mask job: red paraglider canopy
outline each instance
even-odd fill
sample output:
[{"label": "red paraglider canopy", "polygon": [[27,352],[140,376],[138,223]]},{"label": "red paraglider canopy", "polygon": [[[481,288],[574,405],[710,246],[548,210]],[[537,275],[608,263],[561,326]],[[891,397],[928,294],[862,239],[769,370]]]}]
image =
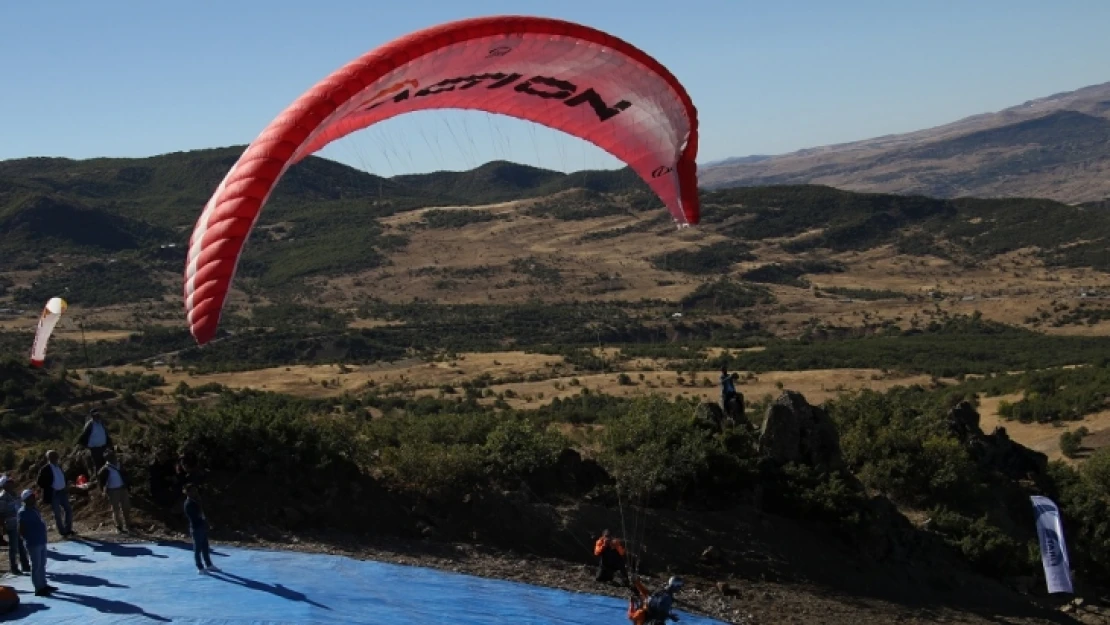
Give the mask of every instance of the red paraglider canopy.
[{"label": "red paraglider canopy", "polygon": [[679,225],[699,223],[699,209],[695,161],[698,147],[696,110],[686,91],[670,72],[641,50],[609,34],[574,23],[537,17],[499,16],[458,21],[416,32],[372,51],[341,68],[297,99],[256,138],[221,182],[199,218],[191,238],[185,276],[185,301],[191,332],[200,345],[214,337],[220,314],[246,239],[270,193],[287,168],[339,138],[389,118],[421,109],[471,109],[512,116],[548,126],[587,140],[627,163],[657,193]]}]

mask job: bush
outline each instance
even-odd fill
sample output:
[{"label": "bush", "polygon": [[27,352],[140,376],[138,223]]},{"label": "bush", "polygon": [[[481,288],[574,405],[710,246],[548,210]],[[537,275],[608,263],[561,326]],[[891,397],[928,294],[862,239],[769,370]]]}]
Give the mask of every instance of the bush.
[{"label": "bush", "polygon": [[829,403],[829,411],[839,427],[843,455],[848,465],[867,486],[882,492],[898,502],[918,506],[926,506],[942,502],[951,502],[974,496],[978,489],[976,467],[959,442],[947,435],[944,423],[945,404],[939,402],[935,395],[919,387],[908,388],[898,387],[884,394],[869,390],[844,395]]},{"label": "bush", "polygon": [[1024,545],[1005,533],[985,516],[970,518],[941,507],[931,510],[932,528],[941,535],[949,545],[955,548],[975,569],[984,574],[998,577],[1025,574],[1034,563],[1029,562],[1029,549]]},{"label": "bush", "polygon": [[1078,431],[1073,432],[1064,432],[1059,439],[1059,443],[1062,453],[1069,458],[1076,458],[1082,447],[1082,441],[1085,436]]},{"label": "bush", "polygon": [[532,475],[539,471],[553,466],[560,452],[567,447],[568,441],[558,433],[547,431],[528,421],[521,419],[508,418],[491,431],[484,445],[484,451],[491,471],[496,475],[503,478],[512,477],[524,478]]},{"label": "bush", "polygon": [[694,426],[689,417],[694,406],[687,402],[670,402],[658,395],[634,399],[623,417],[608,421],[601,439],[603,448],[601,463],[617,480],[620,488],[628,494],[647,497],[664,492],[680,494],[695,485],[698,474],[708,469],[708,457],[722,451],[721,443],[704,430]]},{"label": "bush", "polygon": [[431,497],[439,497],[452,493],[461,494],[478,485],[482,480],[484,460],[480,446],[472,444],[439,444],[412,442],[382,450],[381,457],[382,473],[388,483],[394,487]]}]

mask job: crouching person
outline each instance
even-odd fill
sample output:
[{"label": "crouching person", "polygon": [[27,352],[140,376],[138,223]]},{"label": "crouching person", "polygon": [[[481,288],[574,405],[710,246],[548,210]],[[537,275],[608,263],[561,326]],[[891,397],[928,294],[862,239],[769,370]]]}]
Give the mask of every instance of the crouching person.
[{"label": "crouching person", "polygon": [[605,529],[595,544],[594,555],[599,558],[597,574],[595,580],[599,582],[609,582],[613,580],[615,574],[619,572],[622,576],[624,585],[628,585],[628,577],[625,558],[625,549],[620,539],[611,538],[609,530]]}]

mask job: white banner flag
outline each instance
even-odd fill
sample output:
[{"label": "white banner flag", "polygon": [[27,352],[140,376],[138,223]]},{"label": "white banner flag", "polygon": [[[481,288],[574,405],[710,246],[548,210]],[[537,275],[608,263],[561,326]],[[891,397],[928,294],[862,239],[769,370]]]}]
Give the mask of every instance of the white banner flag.
[{"label": "white banner flag", "polygon": [[1074,593],[1070,574],[1070,562],[1065,542],[1059,510],[1056,504],[1049,498],[1032,495],[1031,500],[1034,506],[1041,553],[1049,593]]}]

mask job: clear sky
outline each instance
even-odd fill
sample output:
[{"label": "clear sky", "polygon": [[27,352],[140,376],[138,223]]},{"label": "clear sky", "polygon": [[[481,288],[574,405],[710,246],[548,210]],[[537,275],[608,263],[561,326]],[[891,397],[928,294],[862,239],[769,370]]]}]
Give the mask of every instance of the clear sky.
[{"label": "clear sky", "polygon": [[[366,51],[415,30],[458,18],[507,13],[543,15],[580,22],[622,37],[656,57],[685,84],[699,110],[702,133],[700,162],[753,154],[770,154],[924,128],[1083,86],[1110,81],[1110,0],[515,0],[191,0],[183,3],[142,0],[9,0],[0,5],[0,159],[30,156],[143,156],[190,149],[249,143],[276,114],[321,78]],[[616,166],[616,161],[582,141],[529,124],[472,112],[409,115],[335,143],[319,154],[382,174],[468,168],[497,157],[564,170]]]}]

